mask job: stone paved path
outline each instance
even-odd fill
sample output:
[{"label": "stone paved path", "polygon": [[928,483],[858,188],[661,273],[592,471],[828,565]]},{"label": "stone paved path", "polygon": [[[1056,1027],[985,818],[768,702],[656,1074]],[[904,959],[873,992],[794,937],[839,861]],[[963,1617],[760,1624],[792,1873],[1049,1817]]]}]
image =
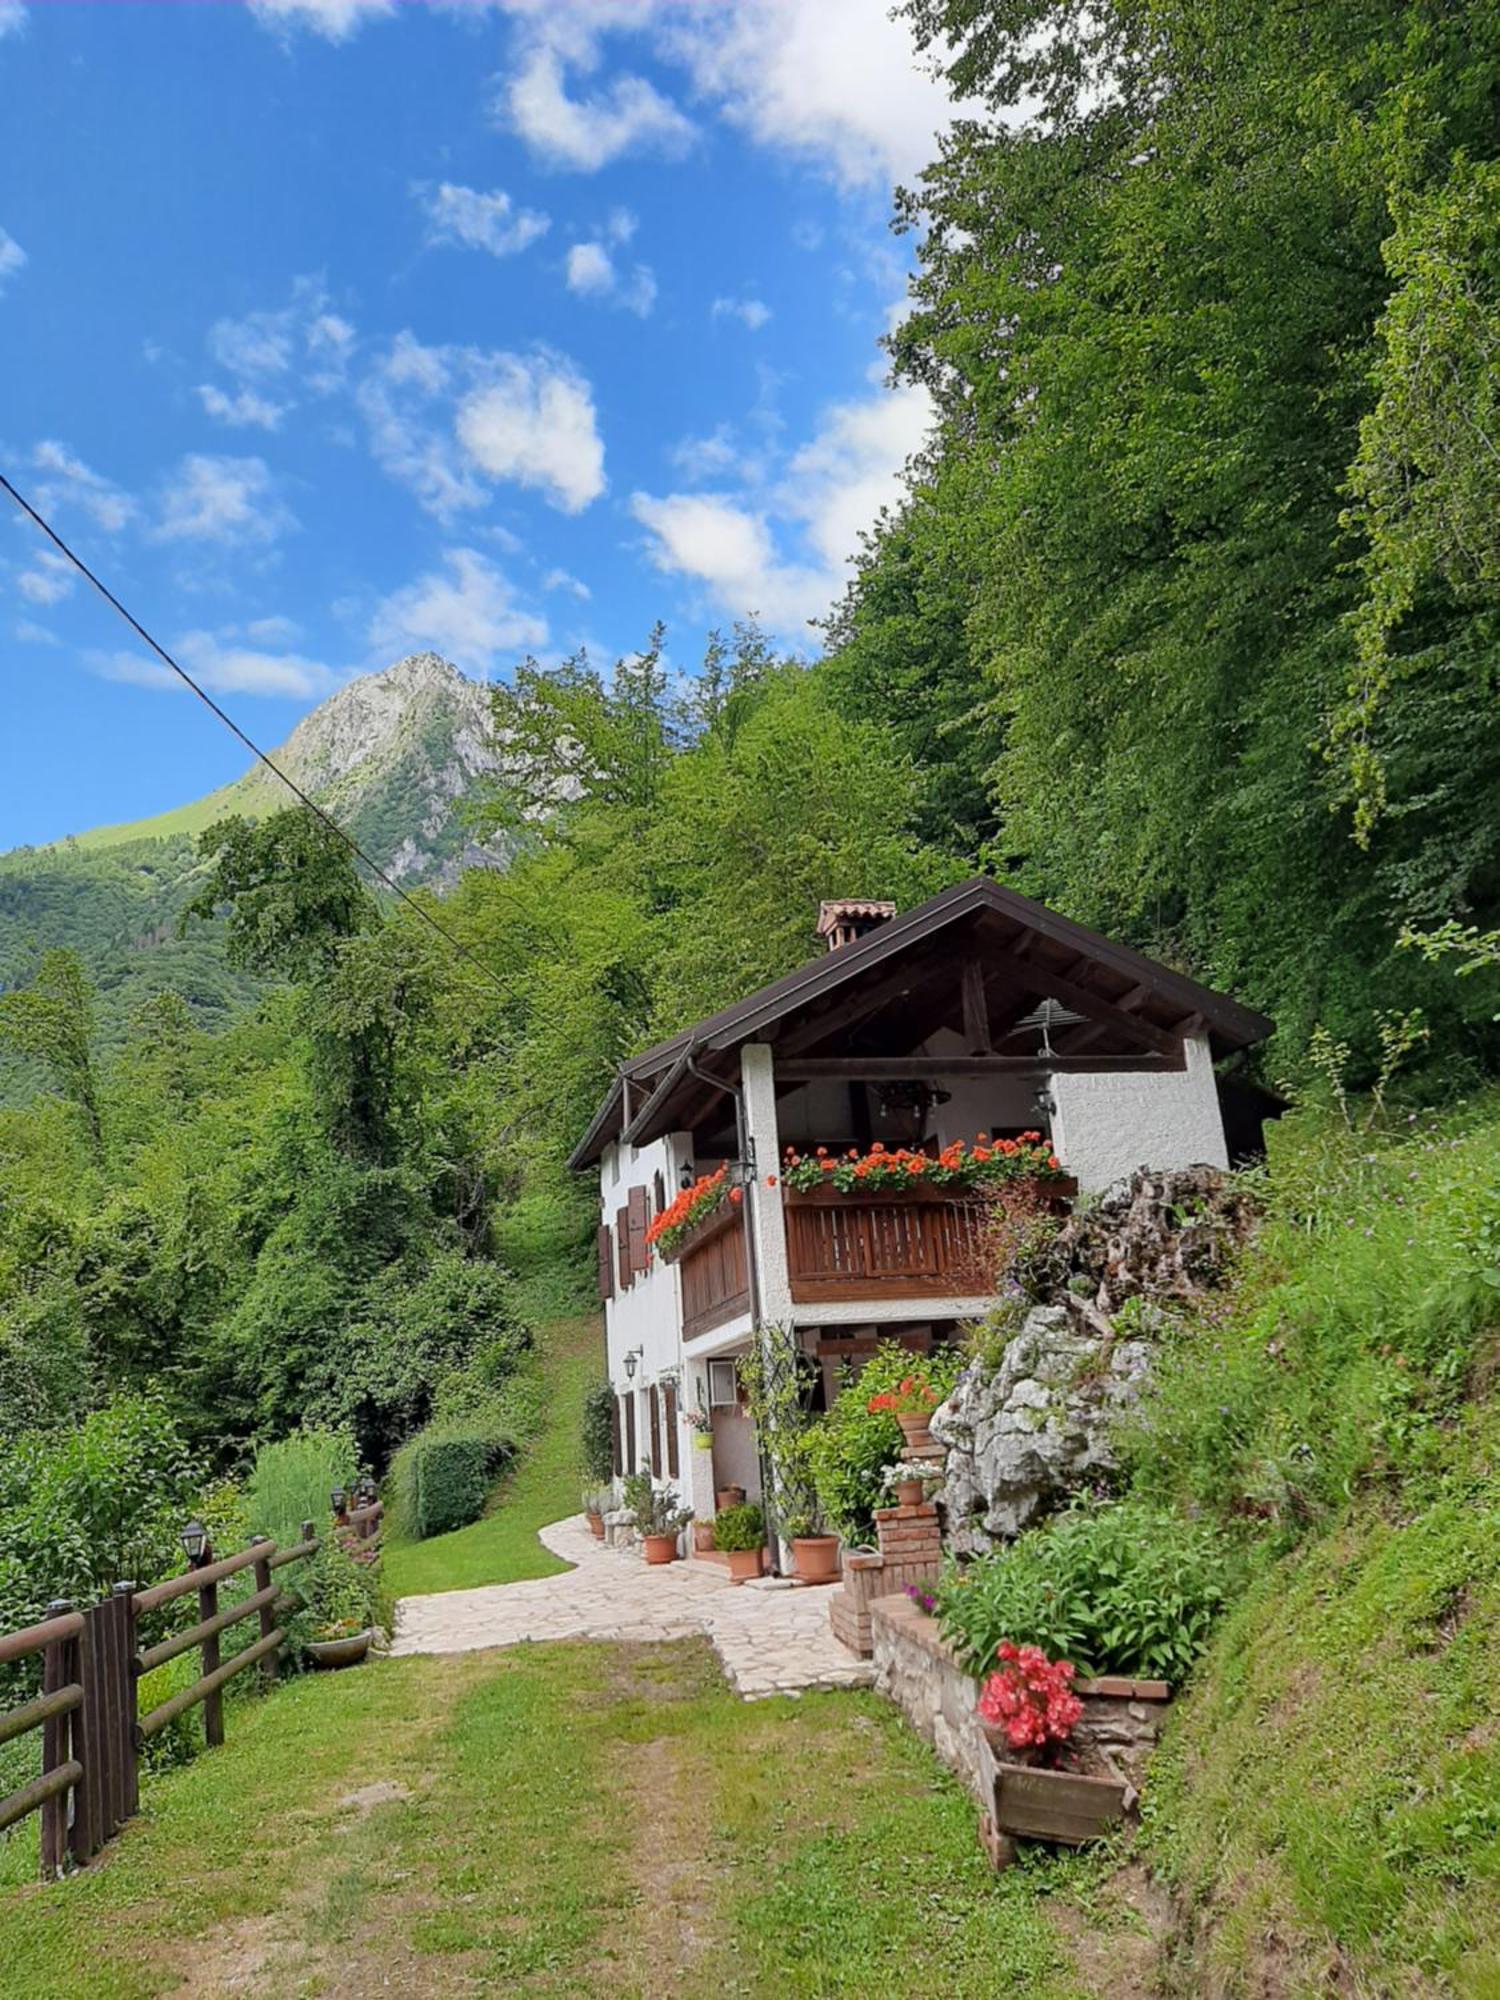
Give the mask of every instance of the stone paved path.
[{"label": "stone paved path", "polygon": [[581,1514],[540,1530],[543,1545],[575,1567],[558,1576],[401,1599],[397,1607],[393,1654],[459,1652],[536,1641],[587,1637],[641,1642],[707,1635],[735,1692],[746,1698],[870,1684],[871,1668],[836,1641],[829,1626],[827,1589],[789,1586],[769,1580],[734,1587],[719,1564],[689,1560],[649,1569],[635,1551],[613,1549],[593,1539]]}]

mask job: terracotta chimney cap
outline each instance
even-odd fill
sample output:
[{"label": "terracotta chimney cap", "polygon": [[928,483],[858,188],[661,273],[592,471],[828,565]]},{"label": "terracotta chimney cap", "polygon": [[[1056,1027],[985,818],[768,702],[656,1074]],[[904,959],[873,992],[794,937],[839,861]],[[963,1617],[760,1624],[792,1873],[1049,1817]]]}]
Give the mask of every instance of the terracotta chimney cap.
[{"label": "terracotta chimney cap", "polygon": [[837,950],[861,937],[897,915],[897,906],[894,901],[866,899],[836,899],[821,901],[816,934],[826,939],[829,951]]}]

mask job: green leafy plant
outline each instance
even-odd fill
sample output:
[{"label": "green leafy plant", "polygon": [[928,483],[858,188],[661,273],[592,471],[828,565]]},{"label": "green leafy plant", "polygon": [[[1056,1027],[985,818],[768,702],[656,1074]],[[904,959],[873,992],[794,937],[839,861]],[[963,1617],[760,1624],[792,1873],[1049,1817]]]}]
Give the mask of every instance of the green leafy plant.
[{"label": "green leafy plant", "polygon": [[805,1447],[807,1462],[823,1514],[847,1541],[864,1544],[874,1537],[874,1509],[884,1504],[885,1470],[902,1457],[904,1436],[894,1414],[885,1409],[870,1410],[870,1402],[894,1390],[918,1368],[939,1402],[951,1392],[965,1362],[958,1349],[939,1349],[915,1362],[911,1351],[894,1342],[884,1342],[859,1371],[845,1363],[838,1392],[826,1414],[808,1424]]},{"label": "green leafy plant", "polygon": [[790,1538],[806,1538],[823,1532],[823,1516],[814,1472],[807,1401],[811,1379],[811,1360],[801,1348],[795,1329],[780,1322],[762,1327],[759,1341],[741,1358],[738,1371],[748,1409],[772,1469],[774,1488],[774,1515],[781,1533]]},{"label": "green leafy plant", "polygon": [[465,1526],[481,1517],[502,1450],[491,1435],[433,1430],[421,1432],[398,1451],[392,1466],[391,1481],[395,1513],[401,1532],[417,1540]]},{"label": "green leafy plant", "polygon": [[609,1480],[613,1472],[613,1427],[615,1419],[615,1401],[613,1389],[608,1381],[599,1381],[590,1386],[584,1404],[581,1426],[581,1446],[582,1468],[585,1479],[596,1484]]},{"label": "green leafy plant", "polygon": [[360,1466],[353,1438],[344,1431],[309,1429],[260,1447],[245,1487],[245,1510],[251,1531],[267,1536],[284,1547],[299,1541],[302,1522],[312,1520],[320,1530],[329,1518],[331,1492],[337,1488],[350,1489]]},{"label": "green leafy plant", "polygon": [[1211,1527],[1132,1500],[1115,1505],[1075,1507],[1023,1535],[1012,1546],[946,1575],[938,1595],[943,1635],[954,1643],[971,1672],[988,1671],[1003,1643],[1038,1646],[1051,1657],[1072,1659],[1082,1671],[1181,1681],[1201,1651],[1230,1590],[1231,1570],[1224,1541]]},{"label": "green leafy plant", "polygon": [[335,1535],[329,1535],[305,1566],[297,1586],[304,1606],[295,1623],[296,1637],[321,1641],[352,1637],[383,1622],[378,1563],[355,1558]]},{"label": "green leafy plant", "polygon": [[612,1489],[607,1486],[585,1488],[581,1496],[583,1511],[587,1514],[601,1516],[612,1509],[614,1502]]},{"label": "green leafy plant", "polygon": [[714,1549],[723,1552],[742,1552],[762,1549],[765,1539],[765,1522],[762,1510],[756,1503],[748,1502],[719,1511],[714,1521]]},{"label": "green leafy plant", "polygon": [[638,1532],[643,1536],[678,1535],[693,1517],[693,1509],[679,1506],[675,1489],[670,1484],[657,1489],[648,1470],[643,1470],[625,1478],[623,1484],[624,1504],[632,1512]]}]

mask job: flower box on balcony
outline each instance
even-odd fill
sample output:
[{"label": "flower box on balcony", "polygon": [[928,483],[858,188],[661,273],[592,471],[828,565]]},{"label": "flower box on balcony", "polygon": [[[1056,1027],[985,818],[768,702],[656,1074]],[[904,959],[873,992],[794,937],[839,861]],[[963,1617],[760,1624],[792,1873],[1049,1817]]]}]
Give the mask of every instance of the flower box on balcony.
[{"label": "flower box on balcony", "polygon": [[808,1190],[784,1189],[784,1202],[801,1207],[843,1206],[853,1204],[956,1205],[981,1207],[998,1192],[1023,1192],[1041,1207],[1054,1207],[1071,1200],[1078,1193],[1078,1181],[1069,1176],[1019,1178],[995,1188],[926,1185],[915,1181],[907,1186],[894,1185],[863,1187],[846,1192],[834,1186],[819,1186]]},{"label": "flower box on balcony", "polygon": [[693,1225],[673,1247],[658,1247],[656,1253],[664,1263],[679,1263],[689,1254],[713,1241],[733,1226],[743,1227],[743,1211],[739,1202],[726,1197],[722,1202],[700,1221]]}]

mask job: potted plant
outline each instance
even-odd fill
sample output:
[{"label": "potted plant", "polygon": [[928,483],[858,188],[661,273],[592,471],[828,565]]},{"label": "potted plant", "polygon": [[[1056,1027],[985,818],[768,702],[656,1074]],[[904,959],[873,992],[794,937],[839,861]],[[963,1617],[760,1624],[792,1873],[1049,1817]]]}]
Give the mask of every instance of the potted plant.
[{"label": "potted plant", "polygon": [[613,1505],[613,1497],[609,1488],[586,1488],[582,1495],[583,1508],[590,1533],[597,1539],[603,1540],[605,1532],[604,1515]]},{"label": "potted plant", "polygon": [[933,1442],[928,1420],[941,1399],[937,1390],[921,1375],[914,1373],[903,1378],[897,1387],[871,1397],[867,1405],[868,1412],[893,1414],[901,1428],[907,1449],[914,1452],[932,1448]]},{"label": "potted plant", "polygon": [[632,1513],[642,1539],[644,1559],[649,1566],[669,1564],[677,1558],[679,1535],[692,1518],[692,1510],[678,1506],[675,1489],[669,1485],[656,1489],[649,1471],[643,1470],[625,1480],[625,1503]]},{"label": "potted plant", "polygon": [[373,1566],[355,1560],[335,1538],[328,1538],[308,1564],[302,1587],[307,1636],[302,1639],[305,1651],[319,1668],[339,1668],[358,1664],[365,1659],[373,1642],[379,1611],[379,1587]]},{"label": "potted plant", "polygon": [[715,1498],[717,1511],[721,1512],[744,1504],[746,1497],[744,1487],[737,1485],[731,1485],[717,1491]]},{"label": "potted plant", "polygon": [[759,1505],[750,1502],[721,1511],[713,1523],[713,1547],[728,1554],[730,1579],[738,1585],[762,1574],[765,1533],[764,1515]]},{"label": "potted plant", "polygon": [[886,1469],[885,1478],[887,1489],[893,1493],[895,1502],[898,1506],[914,1506],[923,1503],[932,1487],[941,1483],[943,1474],[930,1464],[913,1461],[899,1461]]},{"label": "potted plant", "polygon": [[824,1202],[842,1197],[878,1197],[883,1200],[985,1197],[1022,1187],[1035,1193],[1051,1207],[1077,1192],[1077,1185],[1039,1131],[1029,1131],[1013,1139],[994,1139],[981,1132],[972,1147],[960,1140],[951,1141],[938,1155],[877,1141],[863,1155],[856,1146],[839,1155],[822,1146],[807,1156],[788,1146],[784,1154],[781,1177],[784,1188],[793,1200]]},{"label": "potted plant", "polygon": [[799,1581],[808,1585],[836,1584],[840,1575],[840,1542],[838,1536],[827,1531],[815,1505],[788,1512],[782,1518],[783,1531],[792,1548],[794,1572]]}]

